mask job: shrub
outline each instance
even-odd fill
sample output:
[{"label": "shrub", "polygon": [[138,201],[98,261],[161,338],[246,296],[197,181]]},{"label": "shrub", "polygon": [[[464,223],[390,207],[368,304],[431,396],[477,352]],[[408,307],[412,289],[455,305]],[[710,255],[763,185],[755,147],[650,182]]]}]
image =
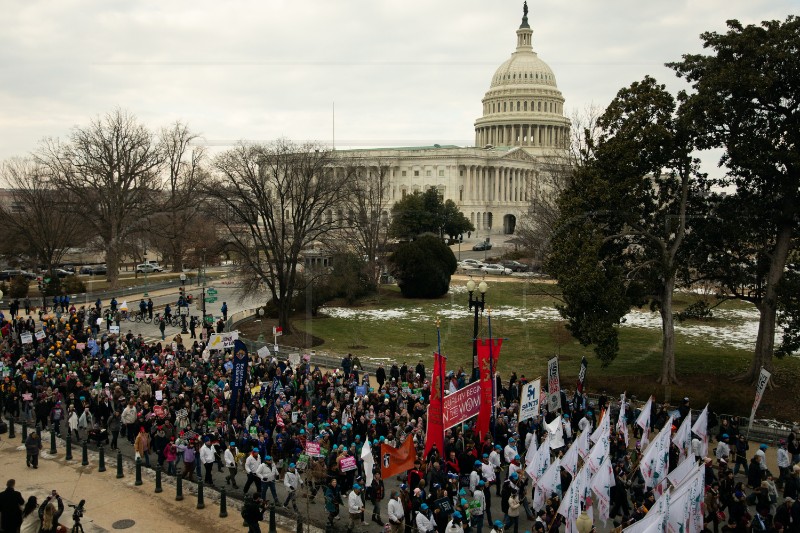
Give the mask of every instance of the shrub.
[{"label": "shrub", "polygon": [[457,262],[452,250],[437,237],[425,234],[414,241],[401,245],[398,249],[390,258],[392,274],[398,281],[398,285],[404,297],[411,298],[437,298],[447,293],[451,277],[457,267]]},{"label": "shrub", "polygon": [[30,282],[27,277],[21,276],[17,276],[12,278],[8,290],[8,296],[11,298],[23,298],[27,296],[29,291],[29,286]]},{"label": "shrub", "polygon": [[62,285],[62,287],[67,294],[86,293],[86,287],[83,281],[76,276],[72,275],[64,278]]}]

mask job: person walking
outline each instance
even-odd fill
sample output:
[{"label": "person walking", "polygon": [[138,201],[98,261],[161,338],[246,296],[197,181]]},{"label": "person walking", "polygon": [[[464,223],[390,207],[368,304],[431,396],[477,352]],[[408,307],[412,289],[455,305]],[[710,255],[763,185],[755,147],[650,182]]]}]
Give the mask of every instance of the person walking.
[{"label": "person walking", "polygon": [[196,332],[197,321],[195,316],[191,316],[190,319],[189,325],[190,333],[190,338],[192,339],[197,339]]},{"label": "person walking", "polygon": [[284,484],[288,492],[287,497],[284,503],[283,506],[288,508],[290,501],[295,512],[299,511],[296,504],[296,494],[303,482],[299,475],[295,469],[295,463],[290,463],[287,471],[284,476]]},{"label": "person walking", "polygon": [[225,302],[224,301],[221,307],[221,311],[223,316],[223,320],[226,321],[227,321],[228,309],[227,303]]},{"label": "person walking", "polygon": [[147,304],[146,304],[148,316],[148,317],[151,321],[153,317],[153,306],[154,308],[153,302],[151,298],[148,298]]},{"label": "person walking", "polygon": [[200,460],[203,465],[205,470],[204,483],[208,486],[213,486],[213,480],[212,475],[215,458],[214,449],[210,440],[207,436],[203,445],[200,450]]},{"label": "person walking", "polygon": [[279,476],[278,470],[272,461],[272,456],[265,456],[265,462],[259,465],[256,471],[256,476],[261,482],[261,487],[260,491],[262,500],[266,502],[267,491],[269,490],[276,506],[279,503],[276,491],[276,481]]},{"label": "person walking", "polygon": [[143,462],[147,468],[150,468],[150,461],[149,457],[150,445],[150,435],[146,432],[144,427],[140,427],[139,432],[134,442],[135,457]]},{"label": "person walking", "polygon": [[227,484],[233,486],[233,488],[238,488],[235,477],[237,473],[236,457],[238,450],[236,449],[235,442],[230,442],[228,448],[227,446],[223,454],[223,461],[228,471],[228,475],[225,479]]},{"label": "person walking", "polygon": [[245,461],[245,470],[247,479],[243,488],[243,493],[246,495],[251,485],[255,483],[257,495],[261,493],[261,480],[258,478],[256,473],[261,463],[257,449],[253,449]]},{"label": "person walking", "polygon": [[356,482],[348,496],[348,507],[349,519],[347,529],[348,531],[352,532],[361,519],[361,513],[364,512],[364,506],[361,497],[361,486]]},{"label": "person walking", "polygon": [[159,329],[161,333],[162,342],[164,339],[165,341],[165,335],[166,323],[168,319],[165,315],[163,320],[160,321],[159,325]]},{"label": "person walking", "polygon": [[22,507],[25,503],[21,493],[15,490],[15,479],[8,479],[6,486],[6,490],[0,493],[0,528],[4,532],[19,532],[23,519]]},{"label": "person walking", "polygon": [[405,512],[397,491],[392,491],[387,507],[390,524],[390,529],[391,533],[403,533],[405,529],[404,526]]},{"label": "person walking", "polygon": [[182,453],[184,468],[181,478],[194,482],[194,464],[196,457],[193,440],[190,440],[188,444],[182,444],[177,446],[178,452]]},{"label": "person walking", "polygon": [[35,469],[38,469],[38,462],[40,450],[43,448],[41,438],[35,431],[28,435],[25,442],[26,452],[26,465]]}]

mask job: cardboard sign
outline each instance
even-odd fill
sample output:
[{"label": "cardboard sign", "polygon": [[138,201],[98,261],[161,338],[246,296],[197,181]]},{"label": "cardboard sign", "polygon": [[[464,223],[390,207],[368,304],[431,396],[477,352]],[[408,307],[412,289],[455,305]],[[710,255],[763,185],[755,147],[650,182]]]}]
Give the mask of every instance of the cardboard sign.
[{"label": "cardboard sign", "polygon": [[267,346],[263,346],[263,347],[257,350],[257,354],[261,360],[266,358],[270,355],[269,350]]},{"label": "cardboard sign", "polygon": [[188,413],[187,409],[183,408],[176,412],[176,418],[188,418]]},{"label": "cardboard sign", "polygon": [[300,471],[304,471],[307,469],[309,461],[309,456],[304,454],[300,454],[296,462],[296,468]]},{"label": "cardboard sign", "polygon": [[156,390],[155,393],[155,400],[158,401],[162,401],[163,399],[163,391],[161,390]]},{"label": "cardboard sign", "polygon": [[38,330],[40,331],[36,331],[35,336],[36,339],[40,341],[44,339],[45,339],[46,335],[44,331],[42,330]]},{"label": "cardboard sign", "polygon": [[77,343],[76,346],[76,350],[81,351],[85,350],[86,346],[86,344],[84,343]]},{"label": "cardboard sign", "polygon": [[356,396],[365,396],[367,391],[367,387],[365,386],[357,386],[356,389]]},{"label": "cardboard sign", "polygon": [[357,468],[356,463],[356,458],[353,456],[349,456],[343,458],[339,460],[340,467],[340,471],[343,472],[354,470]]},{"label": "cardboard sign", "polygon": [[23,401],[32,401],[33,399],[33,397],[32,393],[23,393],[22,396]]},{"label": "cardboard sign", "polygon": [[31,333],[27,332],[21,334],[21,340],[22,344],[32,344],[33,340],[33,337]]},{"label": "cardboard sign", "polygon": [[110,325],[109,332],[112,334],[116,334],[117,336],[120,332],[120,326],[112,325],[111,327]]},{"label": "cardboard sign", "polygon": [[141,379],[145,378],[145,372],[143,371],[136,371],[135,376],[137,379]]},{"label": "cardboard sign", "polygon": [[549,404],[548,410],[551,412],[555,412],[561,408],[560,387],[558,357],[554,357],[548,361],[548,382]]},{"label": "cardboard sign", "polygon": [[539,415],[540,409],[541,385],[541,378],[524,384],[521,391],[519,422],[524,421],[535,417]]},{"label": "cardboard sign", "polygon": [[300,364],[300,354],[298,353],[293,353],[288,355],[288,361],[291,366],[295,366],[299,364]]},{"label": "cardboard sign", "polygon": [[318,457],[321,455],[320,450],[320,444],[312,442],[306,442],[305,452],[306,451],[307,456]]}]

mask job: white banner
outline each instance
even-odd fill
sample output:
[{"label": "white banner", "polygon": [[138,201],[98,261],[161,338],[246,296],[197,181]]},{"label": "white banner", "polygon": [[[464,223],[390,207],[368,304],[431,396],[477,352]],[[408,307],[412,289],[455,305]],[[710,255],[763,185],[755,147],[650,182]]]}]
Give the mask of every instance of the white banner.
[{"label": "white banner", "polygon": [[24,332],[26,333],[22,333],[20,337],[22,345],[23,344],[32,344],[33,340],[33,335],[29,332]]},{"label": "white banner", "polygon": [[524,384],[521,391],[519,421],[521,422],[538,416],[540,411],[540,404],[539,406],[541,387],[541,379],[537,379]]},{"label": "white banner", "polygon": [[559,373],[558,358],[554,357],[548,361],[548,392],[549,396],[548,401],[549,402],[548,409],[551,412],[555,412],[561,408],[560,388]]},{"label": "white banner", "polygon": [[750,417],[748,427],[748,433],[751,428],[758,407],[765,391],[771,375],[771,373],[762,367],[760,375],[758,379],[755,398]]}]

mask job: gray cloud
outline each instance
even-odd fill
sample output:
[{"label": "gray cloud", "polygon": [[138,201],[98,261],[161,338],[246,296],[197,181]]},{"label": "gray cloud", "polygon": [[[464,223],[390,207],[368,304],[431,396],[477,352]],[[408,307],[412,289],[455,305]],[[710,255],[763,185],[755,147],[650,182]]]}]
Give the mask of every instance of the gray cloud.
[{"label": "gray cloud", "polygon": [[[495,68],[513,52],[522,2],[491,3],[475,0],[428,2],[413,0],[323,2],[257,1],[138,1],[64,0],[57,2],[33,1],[5,3],[0,33],[0,159],[32,151],[43,136],[64,136],[69,129],[117,106],[127,108],[153,129],[181,118],[210,140],[271,139],[281,136],[328,141],[331,137],[332,102],[336,102],[336,138],[341,139],[414,142],[471,140],[483,97]],[[535,51],[552,66],[569,108],[582,108],[591,102],[605,106],[619,88],[650,73],[674,90],[684,86],[662,64],[701,49],[698,35],[705,30],[723,31],[725,19],[738,18],[747,24],[785,16],[797,9],[795,0],[727,0],[648,2],[628,0],[555,2],[530,2]]]}]

